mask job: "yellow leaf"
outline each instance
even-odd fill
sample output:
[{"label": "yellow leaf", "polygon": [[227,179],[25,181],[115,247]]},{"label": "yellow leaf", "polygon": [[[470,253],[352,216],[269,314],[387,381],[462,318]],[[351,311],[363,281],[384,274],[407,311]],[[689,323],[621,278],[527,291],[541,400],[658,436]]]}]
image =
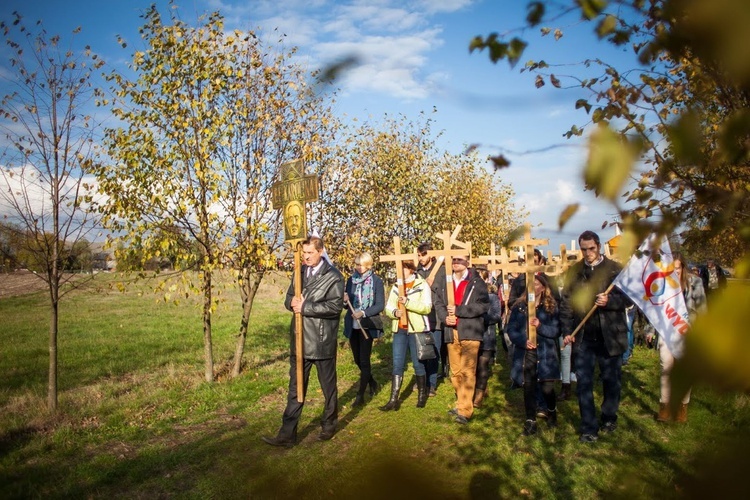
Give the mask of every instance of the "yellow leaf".
[{"label": "yellow leaf", "polygon": [[750,302],[750,287],[739,284],[730,283],[729,287],[711,297],[707,313],[697,317],[686,339],[686,347],[685,362],[694,376],[707,379],[710,383],[721,388],[747,391],[750,387],[750,337],[747,333],[747,327],[750,323],[750,310],[747,306]]},{"label": "yellow leaf", "polygon": [[634,148],[606,125],[602,124],[591,134],[589,145],[589,155],[584,173],[584,178],[587,186],[611,201],[615,201],[628,178],[635,159]]}]

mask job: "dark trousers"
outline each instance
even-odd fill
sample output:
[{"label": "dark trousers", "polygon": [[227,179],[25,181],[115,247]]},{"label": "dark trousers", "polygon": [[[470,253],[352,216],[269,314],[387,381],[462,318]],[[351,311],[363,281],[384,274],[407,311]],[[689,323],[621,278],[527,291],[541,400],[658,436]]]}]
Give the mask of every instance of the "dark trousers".
[{"label": "dark trousers", "polygon": [[360,376],[358,394],[364,395],[366,389],[372,378],[371,363],[371,355],[373,343],[373,338],[369,336],[365,339],[361,329],[353,329],[349,340],[355,364],[360,369]]},{"label": "dark trousers", "polygon": [[622,355],[608,356],[603,342],[590,342],[582,341],[577,346],[577,351],[575,359],[575,370],[577,381],[577,393],[581,418],[580,434],[597,434],[599,427],[596,417],[596,412],[593,398],[595,363],[598,363],[601,374],[604,398],[601,407],[601,423],[616,422],[621,393]]},{"label": "dark trousers", "polygon": [[477,362],[476,387],[475,392],[484,391],[487,387],[488,381],[491,375],[491,363],[495,353],[495,351],[489,350],[480,350]]},{"label": "dark trousers", "polygon": [[[319,382],[325,399],[325,405],[321,423],[323,431],[335,431],[338,419],[336,358],[315,360],[304,359],[303,364],[303,396],[306,395],[311,368],[315,364]],[[288,392],[287,405],[282,418],[282,424],[277,437],[288,440],[296,440],[298,423],[304,404],[297,401],[296,356],[292,355],[290,359],[290,378]]]},{"label": "dark trousers", "polygon": [[[546,406],[545,410],[556,411],[555,381],[548,380],[538,381],[538,354],[536,349],[526,349],[523,363],[523,381],[524,403],[525,411],[527,419],[535,420],[537,407],[542,407]],[[545,404],[541,406],[539,400],[540,394]],[[517,345],[515,349],[520,349]]]}]

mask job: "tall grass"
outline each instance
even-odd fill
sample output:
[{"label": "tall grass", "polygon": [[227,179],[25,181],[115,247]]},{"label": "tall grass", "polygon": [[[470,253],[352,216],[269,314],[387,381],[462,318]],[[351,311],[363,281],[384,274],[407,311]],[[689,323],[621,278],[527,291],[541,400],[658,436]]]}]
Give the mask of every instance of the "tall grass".
[{"label": "tall grass", "polygon": [[269,448],[259,436],[275,434],[287,398],[289,315],[281,305],[288,281],[279,275],[264,283],[253,310],[242,376],[232,380],[225,376],[235,345],[240,316],[239,299],[230,287],[213,317],[214,353],[219,382],[204,383],[200,310],[190,300],[178,305],[158,301],[145,284],[128,287],[124,293],[110,290],[116,276],[99,275],[92,289],[75,292],[62,304],[60,327],[60,403],[57,415],[45,411],[48,313],[43,293],[0,299],[0,498],[143,498],[166,497],[197,498],[480,498],[666,498],[695,496],[709,486],[712,493],[736,493],[744,479],[730,480],[732,471],[748,464],[733,451],[747,444],[748,398],[741,395],[719,394],[704,386],[695,387],[687,426],[659,425],[652,418],[658,402],[658,357],[655,351],[639,347],[625,370],[619,429],[592,445],[578,443],[578,413],[575,401],[560,403],[560,427],[548,430],[541,421],[539,436],[522,437],[523,406],[521,392],[508,390],[508,368],[502,352],[498,354],[488,400],[466,427],[455,424],[446,413],[455,399],[449,383],[442,384],[425,409],[417,409],[412,369],[408,367],[401,411],[384,413],[376,409],[388,399],[391,357],[389,340],[376,344],[373,357],[375,375],[385,390],[362,408],[351,408],[358,374],[344,340],[338,356],[340,425],[333,441],[317,442],[323,397],[313,372],[299,431],[300,444],[291,450]]}]

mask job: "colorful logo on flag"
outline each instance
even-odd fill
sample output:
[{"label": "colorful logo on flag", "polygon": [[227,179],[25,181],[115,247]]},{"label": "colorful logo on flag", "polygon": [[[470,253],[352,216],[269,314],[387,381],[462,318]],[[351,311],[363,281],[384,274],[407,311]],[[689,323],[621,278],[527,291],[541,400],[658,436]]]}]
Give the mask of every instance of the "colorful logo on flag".
[{"label": "colorful logo on flag", "polygon": [[644,287],[645,294],[643,299],[655,305],[661,305],[673,298],[681,292],[680,284],[675,278],[674,264],[671,260],[668,262],[663,258],[657,263],[650,256],[643,270],[642,280]]}]

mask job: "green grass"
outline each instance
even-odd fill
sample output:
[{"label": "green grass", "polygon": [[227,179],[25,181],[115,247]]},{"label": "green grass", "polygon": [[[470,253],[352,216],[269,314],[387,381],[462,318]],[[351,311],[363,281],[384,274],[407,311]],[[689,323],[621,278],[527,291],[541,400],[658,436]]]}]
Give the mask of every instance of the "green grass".
[{"label": "green grass", "polygon": [[[59,340],[60,368],[59,412],[51,416],[46,410],[48,310],[43,293],[0,300],[0,495],[4,498],[411,498],[671,498],[735,492],[747,468],[748,396],[720,394],[703,385],[695,387],[687,426],[662,426],[652,419],[658,400],[658,357],[656,351],[639,348],[626,368],[618,431],[589,446],[577,442],[578,409],[574,400],[559,404],[560,427],[550,430],[541,422],[539,435],[527,439],[520,434],[523,417],[522,392],[507,390],[508,371],[504,358],[494,368],[488,401],[467,426],[457,426],[446,414],[454,399],[450,384],[443,384],[424,410],[415,408],[416,396],[409,366],[402,410],[385,413],[376,409],[389,398],[390,344],[387,340],[375,346],[373,360],[376,377],[385,384],[383,392],[361,409],[352,409],[357,373],[348,348],[340,349],[338,360],[340,415],[339,431],[331,442],[317,443],[323,396],[313,373],[299,432],[300,444],[289,451],[266,446],[259,437],[276,433],[285,403],[288,378],[288,314],[282,307],[285,279],[264,284],[254,307],[242,376],[210,384],[203,382],[202,333],[198,307],[158,302],[141,283],[122,293],[108,290],[116,276],[99,275],[92,290],[74,292],[62,303]],[[226,290],[227,301],[212,316],[216,370],[223,374],[232,358],[240,316],[236,292]]]}]

